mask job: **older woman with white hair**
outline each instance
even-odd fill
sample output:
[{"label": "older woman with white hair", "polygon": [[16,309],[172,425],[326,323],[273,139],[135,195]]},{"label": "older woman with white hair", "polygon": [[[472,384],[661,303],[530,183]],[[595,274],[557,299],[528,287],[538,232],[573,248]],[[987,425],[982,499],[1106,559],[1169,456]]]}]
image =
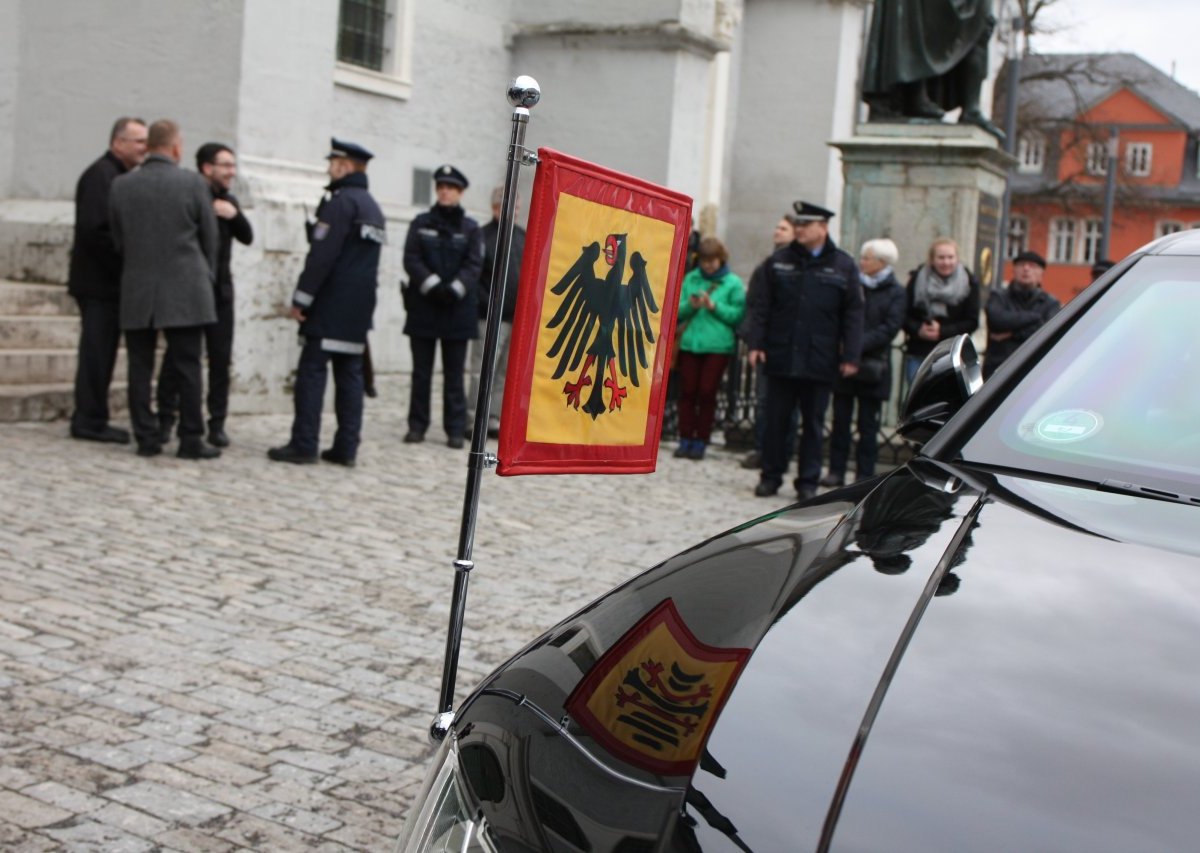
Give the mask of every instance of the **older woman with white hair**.
[{"label": "older woman with white hair", "polygon": [[905,291],[894,275],[894,267],[899,255],[895,242],[886,238],[868,240],[862,247],[859,260],[860,278],[864,288],[865,299],[862,354],[858,371],[853,377],[837,379],[833,391],[833,421],[830,436],[830,457],[828,474],[820,481],[822,486],[840,486],[845,482],[852,440],[851,430],[857,404],[856,481],[874,476],[878,452],[878,433],[883,402],[890,396],[892,385],[891,347],[904,319]]}]

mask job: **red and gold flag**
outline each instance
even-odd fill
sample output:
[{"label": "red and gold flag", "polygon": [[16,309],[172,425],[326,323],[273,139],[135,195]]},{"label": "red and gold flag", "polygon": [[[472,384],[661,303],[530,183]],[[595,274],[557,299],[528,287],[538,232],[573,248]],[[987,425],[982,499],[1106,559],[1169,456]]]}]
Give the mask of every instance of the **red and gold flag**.
[{"label": "red and gold flag", "polygon": [[646,473],[655,470],[672,340],[691,224],[691,199],[679,193],[543,147],[539,151],[506,379],[499,445],[499,474],[506,475],[541,473]]}]

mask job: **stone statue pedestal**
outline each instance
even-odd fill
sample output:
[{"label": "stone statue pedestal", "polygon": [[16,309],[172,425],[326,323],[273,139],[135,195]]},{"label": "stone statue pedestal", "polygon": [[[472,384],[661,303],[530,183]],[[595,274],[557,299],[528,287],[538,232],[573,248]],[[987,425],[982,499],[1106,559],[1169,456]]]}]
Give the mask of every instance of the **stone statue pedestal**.
[{"label": "stone statue pedestal", "polygon": [[1002,201],[1006,180],[1013,158],[1000,148],[995,138],[975,126],[938,123],[871,123],[858,125],[854,138],[829,143],[841,151],[845,180],[841,218],[841,245],[855,257],[864,240],[886,236],[896,243],[901,254],[895,272],[903,285],[909,271],[925,261],[930,244],[938,237],[950,237],[959,243],[960,257],[988,288],[1002,268],[997,258]]}]

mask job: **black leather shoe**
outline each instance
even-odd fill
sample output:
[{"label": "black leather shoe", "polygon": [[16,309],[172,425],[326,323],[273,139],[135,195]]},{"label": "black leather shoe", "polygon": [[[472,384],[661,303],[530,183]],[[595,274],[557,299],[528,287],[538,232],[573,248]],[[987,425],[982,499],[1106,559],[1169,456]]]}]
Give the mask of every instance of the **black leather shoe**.
[{"label": "black leather shoe", "polygon": [[230,446],[230,441],[223,427],[223,422],[210,421],[207,437],[207,442],[214,447],[223,448]]},{"label": "black leather shoe", "polygon": [[176,421],[171,417],[159,417],[159,438],[162,444],[167,444],[172,440]]},{"label": "black leather shoe", "polygon": [[463,436],[459,435],[449,436],[446,442],[447,446],[453,449],[462,449],[465,445],[465,440]]},{"label": "black leather shoe", "polygon": [[424,433],[411,430],[403,437],[403,443],[420,443],[424,441],[425,437]]},{"label": "black leather shoe", "polygon": [[136,452],[137,455],[143,457],[152,457],[160,455],[163,451],[161,444],[155,443],[139,443]]},{"label": "black leather shoe", "polygon": [[780,488],[781,483],[766,481],[760,481],[754,491],[755,497],[768,497],[776,495]]},{"label": "black leather shoe", "polygon": [[269,449],[267,453],[268,457],[273,461],[282,462],[286,462],[294,464],[315,464],[317,461],[317,454],[303,454],[289,444],[283,446]]},{"label": "black leather shoe", "polygon": [[815,497],[817,490],[815,486],[806,484],[804,485],[798,485],[796,488],[797,496],[798,500],[807,500]]},{"label": "black leather shoe", "polygon": [[757,451],[750,451],[742,460],[740,464],[743,469],[756,470],[761,469],[762,465],[761,454]]},{"label": "black leather shoe", "polygon": [[832,488],[840,487],[844,485],[844,475],[838,475],[831,472],[820,478],[819,485],[823,487]]},{"label": "black leather shoe", "polygon": [[348,457],[337,453],[331,448],[325,450],[320,453],[320,458],[324,461],[335,464],[341,465],[345,467],[352,468],[356,466],[356,459],[352,457]]},{"label": "black leather shoe", "polygon": [[204,460],[217,458],[222,454],[219,449],[206,445],[197,435],[181,438],[179,447],[176,454],[177,458],[197,460]]},{"label": "black leather shoe", "polygon": [[72,426],[70,430],[71,437],[82,440],[86,440],[104,443],[127,444],[131,441],[130,433],[126,430],[117,427],[107,426],[98,431],[83,429]]}]

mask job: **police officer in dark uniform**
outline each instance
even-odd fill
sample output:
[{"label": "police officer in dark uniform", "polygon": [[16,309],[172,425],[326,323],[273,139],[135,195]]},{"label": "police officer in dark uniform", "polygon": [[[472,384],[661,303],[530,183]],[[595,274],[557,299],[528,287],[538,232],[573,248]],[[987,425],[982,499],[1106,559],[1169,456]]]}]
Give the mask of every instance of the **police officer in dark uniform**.
[{"label": "police officer in dark uniform", "polygon": [[413,371],[406,443],[422,442],[431,420],[430,403],[433,366],[437,344],[441,342],[443,377],[443,424],[450,448],[464,447],[466,426],[466,399],[464,387],[464,368],[468,341],[477,337],[477,287],[483,264],[483,243],[480,225],[461,208],[460,199],[469,182],[462,172],[450,165],[443,165],[434,172],[437,202],[430,210],[415,217],[409,229],[404,250],[404,267],[409,279],[404,288],[404,302],[407,315],[403,332],[410,337]]},{"label": "police officer in dark uniform", "polygon": [[317,461],[321,413],[329,361],[333,364],[337,429],[332,446],[319,454],[324,461],[354,467],[361,434],[364,389],[363,378],[363,353],[376,302],[377,276],[381,250],[387,236],[384,214],[368,191],[367,164],[373,154],[360,146],[334,139],[328,156],[331,181],[309,228],[310,250],[292,299],[291,316],[300,322],[302,348],[294,390],[294,418],[290,443],[267,451],[273,461],[307,464]]},{"label": "police officer in dark uniform", "polygon": [[747,329],[750,365],[764,364],[768,392],[761,479],[754,493],[763,498],[778,492],[787,463],[786,447],[790,416],[798,404],[802,422],[796,490],[801,500],[815,495],[820,476],[824,419],[833,383],[838,376],[851,377],[857,372],[863,333],[864,296],[856,262],[828,237],[828,221],[835,213],[819,206],[801,201],[794,204],[795,241],[775,252],[768,261],[764,279],[765,297],[755,302]]}]

